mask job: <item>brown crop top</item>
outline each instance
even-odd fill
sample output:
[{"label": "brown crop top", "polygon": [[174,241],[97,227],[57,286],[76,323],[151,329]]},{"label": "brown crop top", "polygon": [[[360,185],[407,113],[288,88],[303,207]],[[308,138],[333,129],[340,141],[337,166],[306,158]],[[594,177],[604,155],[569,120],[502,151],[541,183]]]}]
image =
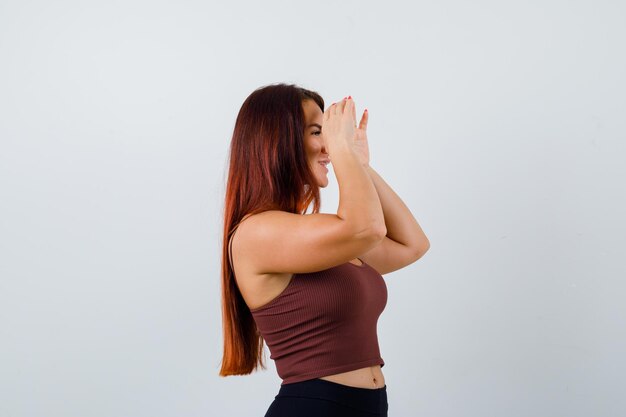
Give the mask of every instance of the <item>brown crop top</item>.
[{"label": "brown crop top", "polygon": [[284,291],[264,306],[250,310],[261,335],[268,347],[283,385],[345,372],[375,365],[385,366],[379,350],[377,334],[377,320],[387,304],[387,288],[383,277],[372,267],[361,260],[362,266],[349,262],[316,272],[294,274]]}]

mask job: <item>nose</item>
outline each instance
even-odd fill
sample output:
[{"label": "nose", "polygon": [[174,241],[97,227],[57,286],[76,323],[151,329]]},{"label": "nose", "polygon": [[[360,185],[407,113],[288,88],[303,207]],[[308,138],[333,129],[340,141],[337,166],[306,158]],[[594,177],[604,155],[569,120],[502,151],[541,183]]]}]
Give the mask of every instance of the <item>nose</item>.
[{"label": "nose", "polygon": [[321,147],[320,152],[324,154],[327,154],[325,143],[323,139],[324,138],[320,138],[320,145]]}]

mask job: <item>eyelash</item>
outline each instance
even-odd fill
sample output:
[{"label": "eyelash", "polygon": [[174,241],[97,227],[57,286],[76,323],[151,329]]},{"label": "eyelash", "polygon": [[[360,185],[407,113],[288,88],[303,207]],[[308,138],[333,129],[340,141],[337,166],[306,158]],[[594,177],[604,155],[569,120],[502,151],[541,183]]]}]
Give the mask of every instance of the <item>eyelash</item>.
[{"label": "eyelash", "polygon": [[322,131],[317,131],[312,133],[315,135],[316,134],[320,134],[321,132]]}]

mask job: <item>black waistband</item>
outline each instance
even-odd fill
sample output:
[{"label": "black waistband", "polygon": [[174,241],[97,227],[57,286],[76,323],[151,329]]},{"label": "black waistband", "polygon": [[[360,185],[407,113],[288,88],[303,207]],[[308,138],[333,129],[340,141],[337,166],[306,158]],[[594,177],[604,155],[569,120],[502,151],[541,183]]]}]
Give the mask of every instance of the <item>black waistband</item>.
[{"label": "black waistband", "polygon": [[333,401],[343,405],[365,411],[382,413],[387,411],[387,398],[386,385],[380,388],[371,389],[367,388],[353,387],[317,378],[295,383],[281,385],[279,392],[276,397],[298,397],[323,399]]}]

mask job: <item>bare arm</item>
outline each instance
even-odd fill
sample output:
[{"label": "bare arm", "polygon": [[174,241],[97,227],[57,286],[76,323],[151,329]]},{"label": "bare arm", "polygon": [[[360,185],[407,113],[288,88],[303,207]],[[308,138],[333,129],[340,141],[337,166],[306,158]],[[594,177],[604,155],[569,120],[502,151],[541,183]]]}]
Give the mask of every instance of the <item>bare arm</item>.
[{"label": "bare arm", "polygon": [[337,216],[352,223],[361,225],[360,230],[378,230],[383,237],[387,232],[385,228],[385,219],[379,195],[372,179],[366,167],[361,164],[359,159],[350,146],[331,142],[329,146],[329,151],[332,158],[332,162],[339,188],[339,204]]},{"label": "bare arm", "polygon": [[387,233],[381,204],[373,182],[354,149],[354,132],[353,101],[347,100],[329,107],[324,114],[323,135],[339,185],[339,206],[337,214],[315,213],[304,215],[275,210],[270,210],[256,214],[241,222],[237,234],[241,241],[233,236],[232,248],[235,259],[243,259],[243,269],[257,275],[281,272],[303,273],[322,270],[351,260],[380,243]]},{"label": "bare arm", "polygon": [[430,242],[408,208],[400,198],[375,170],[367,165],[367,169],[378,193],[383,209],[386,226],[387,234],[379,244],[361,255],[361,259],[377,270],[382,275],[400,269],[416,261],[424,255],[430,247]]},{"label": "bare arm", "polygon": [[429,241],[415,218],[409,209],[399,196],[394,191],[372,167],[367,164],[367,170],[374,184],[383,208],[385,225],[387,229],[387,237],[405,246],[415,253],[423,253],[427,251],[430,245]]}]

